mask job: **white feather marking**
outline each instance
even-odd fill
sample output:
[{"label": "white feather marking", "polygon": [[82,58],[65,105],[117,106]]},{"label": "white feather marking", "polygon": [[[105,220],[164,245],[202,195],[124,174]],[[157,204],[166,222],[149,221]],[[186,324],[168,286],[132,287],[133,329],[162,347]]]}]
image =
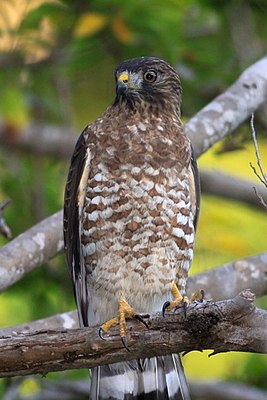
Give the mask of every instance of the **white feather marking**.
[{"label": "white feather marking", "polygon": [[92,227],[92,228],[87,229],[89,230],[84,229],[83,232],[83,233],[85,236],[89,236],[96,231],[96,227]]},{"label": "white feather marking", "polygon": [[145,370],[143,373],[143,387],[144,393],[148,393],[152,392],[157,388],[155,371],[153,370]]},{"label": "white feather marking", "polygon": [[166,195],[165,188],[164,186],[160,184],[156,184],[155,187],[156,191],[160,194]]},{"label": "white feather marking", "polygon": [[105,182],[109,180],[101,173],[97,173],[94,178],[95,181],[100,182]]},{"label": "white feather marking", "polygon": [[113,215],[113,211],[111,207],[109,207],[105,209],[101,212],[101,216],[103,219],[107,219],[109,218]]},{"label": "white feather marking", "polygon": [[134,125],[127,125],[127,128],[134,134],[136,134],[138,131],[137,127],[134,123]]},{"label": "white feather marking", "polygon": [[80,181],[78,189],[78,197],[77,195],[78,200],[79,214],[81,217],[81,214],[84,202],[87,184],[89,174],[89,170],[91,158],[91,154],[89,149],[87,147],[86,154],[86,158],[84,167]]},{"label": "white feather marking", "polygon": [[184,231],[180,228],[173,228],[172,231],[173,235],[174,235],[179,238],[185,237],[184,236]]},{"label": "white feather marking", "polygon": [[190,234],[186,234],[184,237],[185,241],[186,239],[187,244],[191,244],[195,241],[194,240],[195,235],[192,233],[193,234],[188,235]]},{"label": "white feather marking", "polygon": [[140,130],[142,131],[146,131],[147,128],[146,125],[141,122],[140,121],[137,125]]},{"label": "white feather marking", "polygon": [[141,186],[144,190],[148,191],[151,190],[154,186],[154,182],[150,181],[143,181],[141,182]]},{"label": "white feather marking", "polygon": [[183,215],[179,213],[179,215],[178,213],[176,220],[178,225],[179,224],[183,225],[187,224],[189,218],[188,217],[188,216]]},{"label": "white feather marking", "polygon": [[97,220],[99,217],[99,211],[96,210],[92,212],[93,213],[88,214],[88,220],[93,221],[97,221]]},{"label": "white feather marking", "polygon": [[177,393],[179,389],[179,383],[177,373],[175,369],[173,369],[173,370],[166,374],[166,378],[167,388],[169,396],[169,398],[174,398],[174,395],[177,394]]},{"label": "white feather marking", "polygon": [[139,174],[141,170],[139,167],[133,167],[132,170],[132,174],[135,175]]},{"label": "white feather marking", "polygon": [[146,168],[145,173],[148,175],[150,175],[154,176],[159,175],[159,171],[157,168],[156,170],[150,166],[151,167]]},{"label": "white feather marking", "polygon": [[100,394],[102,399],[116,398],[118,400],[123,400],[126,394],[137,395],[137,391],[135,387],[135,375],[133,371],[128,371],[121,374],[103,377],[101,377],[101,383]]},{"label": "white feather marking", "polygon": [[99,203],[103,201],[103,197],[101,196],[97,196],[95,197],[91,200],[91,204],[99,205]]},{"label": "white feather marking", "polygon": [[89,243],[85,245],[82,245],[82,248],[84,257],[94,254],[96,250],[96,246],[95,243]]},{"label": "white feather marking", "polygon": [[170,218],[171,218],[175,216],[175,214],[172,209],[167,209],[166,211],[166,215]]},{"label": "white feather marking", "polygon": [[160,196],[153,196],[153,199],[156,204],[159,204],[163,202],[163,198]]}]

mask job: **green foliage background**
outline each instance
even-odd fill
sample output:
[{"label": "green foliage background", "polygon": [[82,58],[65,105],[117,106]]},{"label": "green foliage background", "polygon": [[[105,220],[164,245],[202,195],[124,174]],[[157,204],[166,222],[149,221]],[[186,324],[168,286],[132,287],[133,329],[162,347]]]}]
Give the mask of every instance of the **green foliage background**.
[{"label": "green foliage background", "polygon": [[[126,1],[116,0],[66,1],[50,0],[1,0],[0,8],[0,117],[10,129],[10,143],[16,139],[11,134],[18,134],[21,127],[33,121],[39,121],[71,126],[75,133],[100,114],[112,100],[114,93],[113,68],[124,59],[144,55],[154,55],[162,57],[177,67],[184,85],[183,116],[185,121],[235,80],[243,69],[261,57],[266,51],[267,27],[266,23],[267,9],[263,0],[245,1],[173,0],[157,1],[131,0]],[[0,200],[10,197],[13,203],[4,214],[15,236],[62,207],[64,186],[69,161],[61,161],[23,152],[2,144],[0,148]],[[209,196],[203,195],[195,258],[191,273],[197,273],[229,261],[266,250],[267,217],[263,210]],[[15,285],[0,295],[0,326],[14,325],[68,310],[75,307],[70,283],[63,255],[37,269]],[[207,352],[199,353],[194,352],[187,355],[183,361],[189,378],[214,378],[233,379],[266,387],[266,360],[260,355],[235,354],[229,353],[207,358]],[[201,167],[219,170],[247,178],[252,181],[256,179],[248,165],[250,160],[256,165],[250,130],[247,123],[236,132],[202,157],[199,162]],[[260,116],[255,120],[263,161],[267,154],[266,128]],[[22,385],[21,393],[25,398],[38,389],[38,384],[28,378]],[[0,383],[0,397],[9,385],[9,381],[3,379]],[[78,375],[67,373],[61,374],[49,374],[55,379]],[[1,246],[7,242],[0,238]]]}]

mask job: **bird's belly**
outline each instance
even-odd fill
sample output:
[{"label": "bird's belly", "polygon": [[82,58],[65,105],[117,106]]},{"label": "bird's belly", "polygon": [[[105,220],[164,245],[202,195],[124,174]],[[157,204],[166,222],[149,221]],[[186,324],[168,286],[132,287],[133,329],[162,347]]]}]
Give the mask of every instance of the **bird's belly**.
[{"label": "bird's belly", "polygon": [[[192,258],[194,237],[193,218],[187,193],[186,184],[181,187],[182,182],[180,178],[170,184],[166,178],[164,183],[156,183],[151,179],[141,179],[137,182],[131,175],[126,179],[107,188],[105,180],[96,191],[96,186],[90,185],[88,191],[87,203],[84,208],[84,230],[82,238],[82,247],[88,275],[89,303],[89,318],[90,324],[97,324],[101,323],[117,314],[118,300],[122,294],[136,312],[145,313],[160,311],[163,303],[170,297],[172,280],[181,281],[181,286],[183,290]],[[178,187],[180,182],[180,191],[173,187]]]}]

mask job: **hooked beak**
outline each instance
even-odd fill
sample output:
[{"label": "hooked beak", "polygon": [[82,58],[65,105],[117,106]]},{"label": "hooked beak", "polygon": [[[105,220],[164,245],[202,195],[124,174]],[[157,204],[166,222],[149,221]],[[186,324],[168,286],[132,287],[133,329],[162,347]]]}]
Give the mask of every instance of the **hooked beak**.
[{"label": "hooked beak", "polygon": [[128,73],[123,72],[123,73],[120,74],[117,80],[117,84],[116,91],[117,96],[119,97],[128,89],[129,77]]}]

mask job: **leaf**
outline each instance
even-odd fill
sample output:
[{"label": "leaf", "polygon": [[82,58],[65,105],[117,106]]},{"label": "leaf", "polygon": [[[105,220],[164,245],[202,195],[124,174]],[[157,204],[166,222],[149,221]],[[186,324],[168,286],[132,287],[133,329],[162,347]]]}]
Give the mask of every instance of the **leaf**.
[{"label": "leaf", "polygon": [[78,37],[86,36],[90,36],[98,32],[106,26],[107,22],[108,19],[106,15],[100,13],[94,12],[90,12],[84,14],[80,17],[74,30],[74,35]]},{"label": "leaf", "polygon": [[126,44],[133,42],[133,34],[132,32],[126,24],[124,19],[120,16],[118,16],[114,18],[112,22],[112,29],[116,37],[121,43]]}]

